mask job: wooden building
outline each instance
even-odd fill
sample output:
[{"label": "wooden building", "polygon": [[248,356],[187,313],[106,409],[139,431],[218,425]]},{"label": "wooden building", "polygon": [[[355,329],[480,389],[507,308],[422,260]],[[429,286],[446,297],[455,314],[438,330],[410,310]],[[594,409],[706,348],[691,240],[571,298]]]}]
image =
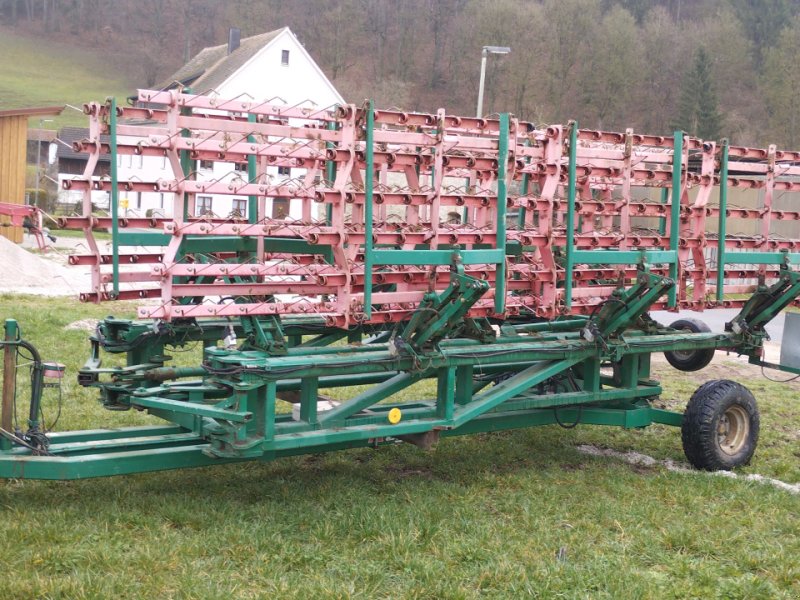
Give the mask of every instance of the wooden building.
[{"label": "wooden building", "polygon": [[[26,162],[28,119],[59,115],[63,111],[63,106],[50,106],[46,107],[0,110],[0,202],[14,204],[25,204],[25,196]],[[17,243],[22,242],[22,229],[18,227],[0,227],[0,234]]]}]

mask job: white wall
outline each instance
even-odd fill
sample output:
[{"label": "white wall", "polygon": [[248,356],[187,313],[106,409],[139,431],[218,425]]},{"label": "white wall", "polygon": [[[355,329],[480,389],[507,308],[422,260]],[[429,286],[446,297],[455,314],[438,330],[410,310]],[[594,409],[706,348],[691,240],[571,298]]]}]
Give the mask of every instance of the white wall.
[{"label": "white wall", "polygon": [[[289,106],[298,105],[307,100],[305,106],[315,106],[320,109],[344,102],[339,95],[288,29],[284,29],[274,40],[258,53],[235,74],[218,88],[218,96],[225,98],[232,98],[245,94],[260,101],[274,98],[273,103],[280,104],[282,99]],[[137,180],[145,181],[172,180],[176,178],[165,158],[142,156],[119,156],[118,175],[120,181]],[[159,216],[171,216],[173,201],[172,195],[155,192],[130,192],[120,191],[120,214],[145,217],[148,210]],[[214,162],[212,168],[202,168],[198,162],[197,179],[201,181],[219,180],[226,183],[237,177],[247,180],[247,171],[237,173],[233,163]],[[211,195],[211,210],[216,217],[228,217],[234,211],[234,198],[247,200],[246,196]],[[289,175],[279,174],[277,167],[269,167],[266,172],[274,186],[284,181],[304,176],[306,170],[293,167]],[[290,203],[289,218],[301,218],[301,201],[295,200]],[[272,216],[272,199],[267,199],[266,214]],[[288,65],[283,64],[283,51],[288,51]],[[196,205],[201,203],[199,194]]]},{"label": "white wall", "polygon": [[[166,157],[134,155],[117,155],[118,181],[139,181],[154,182],[160,179],[173,180],[175,177]],[[173,194],[156,192],[128,192],[124,190],[119,190],[120,214],[129,216],[146,217],[148,209],[152,212],[151,216],[167,216],[171,214]],[[120,136],[118,141],[123,144],[131,138]]]},{"label": "white wall", "polygon": [[[322,73],[288,29],[284,29],[275,39],[257,54],[235,74],[219,87],[220,97],[234,98],[242,94],[249,94],[253,99],[266,100],[278,96],[291,106],[310,99],[320,109],[344,102],[341,96],[327,81]],[[288,65],[282,64],[282,53],[286,49],[289,53]]]}]

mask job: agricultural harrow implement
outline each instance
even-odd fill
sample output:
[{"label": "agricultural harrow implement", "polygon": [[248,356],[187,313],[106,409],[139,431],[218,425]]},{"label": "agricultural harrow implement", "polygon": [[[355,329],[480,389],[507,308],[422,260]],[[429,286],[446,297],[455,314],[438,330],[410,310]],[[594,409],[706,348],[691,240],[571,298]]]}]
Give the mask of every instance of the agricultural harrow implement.
[{"label": "agricultural harrow implement", "polygon": [[[705,383],[692,397],[684,414],[657,407],[661,385],[651,377],[651,355],[662,352],[677,370],[702,370],[719,350],[747,356],[752,363],[800,374],[799,361],[764,362],[765,325],[800,296],[800,201],[800,152],[739,147],[677,133],[669,137],[580,129],[576,123],[543,127],[505,115],[481,118],[375,109],[371,103],[323,108],[140,89],[135,106],[118,107],[114,100],[85,106],[91,133],[75,147],[89,157],[86,172],[64,184],[84,194],[82,214],[62,219],[61,226],[85,231],[89,252],[70,261],[91,268],[94,283],[82,300],[142,299],[136,320],[109,318],[99,323],[78,383],[95,389],[108,410],[140,410],[165,420],[165,425],[65,432],[44,432],[40,417],[42,382],[59,367],[41,360],[33,345],[19,338],[16,321],[6,320],[0,477],[69,479],[228,463],[404,442],[427,448],[447,436],[559,423],[644,427],[654,423],[680,426],[687,460],[700,469],[729,469],[748,462],[756,447],[759,423],[755,401],[747,388],[726,379]],[[654,309],[695,309],[738,308],[724,332],[712,332],[695,318],[662,325],[649,316]],[[12,430],[16,358],[20,348],[32,356],[28,431]],[[171,217],[148,216],[121,210],[120,193],[163,194],[171,203]],[[119,178],[117,167],[129,155],[160,158],[170,172],[151,181]],[[246,199],[246,210],[224,215],[196,214],[198,195]],[[176,365],[167,353],[198,341],[205,349],[195,365]],[[227,164],[229,173],[217,179],[199,176],[198,163]],[[108,191],[112,208],[106,216],[93,211],[92,192]],[[100,155],[111,157],[111,177],[93,176]],[[348,400],[333,402],[328,389],[358,386]],[[97,229],[112,231],[110,252],[94,239]],[[278,201],[290,208],[291,218],[272,209]]]}]

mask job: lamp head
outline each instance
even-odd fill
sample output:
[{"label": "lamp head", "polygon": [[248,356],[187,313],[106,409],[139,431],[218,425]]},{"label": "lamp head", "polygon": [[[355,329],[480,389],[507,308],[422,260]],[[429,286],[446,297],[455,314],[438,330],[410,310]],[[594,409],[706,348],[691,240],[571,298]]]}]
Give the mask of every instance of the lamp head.
[{"label": "lamp head", "polygon": [[511,49],[510,47],[492,46],[483,46],[482,52],[486,54],[506,54],[510,53]]}]

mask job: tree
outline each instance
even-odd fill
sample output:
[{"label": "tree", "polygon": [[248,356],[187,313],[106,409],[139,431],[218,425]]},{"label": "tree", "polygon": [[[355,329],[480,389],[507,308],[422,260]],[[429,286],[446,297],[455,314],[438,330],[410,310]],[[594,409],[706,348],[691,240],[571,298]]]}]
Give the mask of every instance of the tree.
[{"label": "tree", "polygon": [[730,0],[754,45],[754,56],[756,67],[761,68],[768,49],[773,46],[783,28],[791,17],[789,0],[760,0],[756,2],[749,0]]},{"label": "tree", "polygon": [[658,6],[649,12],[643,25],[641,39],[642,69],[642,83],[632,103],[632,109],[637,111],[637,125],[642,131],[657,134],[671,134],[671,122],[675,113],[678,100],[681,65],[685,52],[684,45],[674,43],[680,33],[678,26],[665,7]]},{"label": "tree", "polygon": [[758,72],[754,65],[753,46],[744,31],[744,27],[730,7],[723,7],[713,13],[702,23],[695,23],[685,31],[693,40],[702,40],[702,45],[707,49],[713,75],[713,87],[719,102],[718,109],[724,116],[725,136],[739,144],[750,145],[758,144],[756,137],[763,133],[763,123],[757,124],[763,117],[763,101],[758,92]]},{"label": "tree", "polygon": [[719,111],[717,97],[711,70],[711,61],[706,49],[702,46],[696,50],[691,69],[685,74],[682,85],[676,128],[684,130],[692,135],[705,139],[719,139],[722,128],[722,116]]},{"label": "tree", "polygon": [[597,36],[592,41],[593,52],[585,63],[580,77],[584,101],[584,106],[581,112],[590,119],[585,125],[601,128],[624,129],[630,122],[638,80],[640,79],[642,70],[640,66],[641,48],[639,41],[639,34],[634,17],[621,6],[615,5],[602,19]]},{"label": "tree", "polygon": [[800,143],[800,63],[797,59],[800,48],[800,15],[791,20],[788,27],[783,30],[776,46],[767,52],[762,86],[764,91],[769,124],[776,142],[781,142],[790,148],[796,148]]},{"label": "tree", "polygon": [[597,24],[602,20],[600,0],[547,0],[543,7],[542,17],[547,25],[543,31],[542,40],[546,45],[541,61],[540,75],[537,82],[543,89],[548,101],[545,114],[551,119],[561,121],[572,118],[580,118],[584,115],[579,73],[591,56],[591,33],[597,29]]}]

